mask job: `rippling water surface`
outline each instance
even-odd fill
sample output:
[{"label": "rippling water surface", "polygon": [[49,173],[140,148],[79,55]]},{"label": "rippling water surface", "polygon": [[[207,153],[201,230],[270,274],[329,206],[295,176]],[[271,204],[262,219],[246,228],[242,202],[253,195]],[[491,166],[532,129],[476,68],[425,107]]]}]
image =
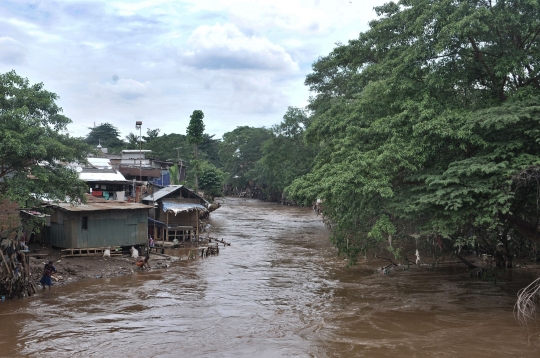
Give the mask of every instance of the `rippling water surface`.
[{"label": "rippling water surface", "polygon": [[511,313],[517,290],[532,280],[535,276],[515,273],[506,282],[495,284],[472,280],[465,268],[418,268],[382,276],[375,273],[373,267],[362,265],[347,269],[343,260],[338,259],[328,240],[328,232],[310,210],[250,200],[227,198],[221,208],[212,214],[211,236],[222,238],[233,244],[222,249],[219,256],[195,260],[183,260],[165,270],[155,270],[118,278],[88,280],[57,287],[30,298],[0,302],[0,357],[20,356],[231,357],[519,357],[538,357],[540,336],[533,334],[528,342],[526,333],[516,325]]}]

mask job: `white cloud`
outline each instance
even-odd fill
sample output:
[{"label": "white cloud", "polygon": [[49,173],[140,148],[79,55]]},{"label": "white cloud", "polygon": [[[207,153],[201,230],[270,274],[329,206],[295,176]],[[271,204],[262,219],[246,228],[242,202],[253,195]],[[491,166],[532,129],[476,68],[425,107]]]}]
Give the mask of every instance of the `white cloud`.
[{"label": "white cloud", "polygon": [[106,45],[105,43],[101,43],[91,42],[83,41],[81,43],[94,49],[100,49],[105,47]]},{"label": "white cloud", "polygon": [[17,65],[23,63],[26,55],[26,52],[23,45],[18,41],[10,37],[0,37],[0,62],[9,65]]},{"label": "white cloud", "polygon": [[151,11],[156,11],[156,8],[163,4],[171,2],[167,0],[145,0],[143,1],[118,1],[110,2],[110,6],[112,6],[120,15],[125,16],[132,16],[142,11],[146,12]]},{"label": "white cloud", "polygon": [[279,123],[288,106],[304,106],[309,94],[303,83],[313,61],[329,52],[337,41],[343,42],[367,28],[367,21],[375,16],[371,9],[389,0],[360,1],[356,0],[260,0],[256,1],[236,0],[65,0],[46,1],[26,0],[2,0],[0,4],[0,74],[14,69],[33,83],[44,82],[46,89],[60,95],[59,104],[73,121],[69,128],[76,135],[85,136],[93,122],[114,124],[125,135],[133,130],[133,120],[140,120],[150,128],[161,128],[163,133],[184,133],[191,113],[196,109],[204,110],[206,131],[218,137],[240,125],[269,126]]},{"label": "white cloud", "polygon": [[206,90],[211,96],[215,96],[217,104],[222,110],[226,110],[232,113],[254,114],[269,113],[273,113],[285,106],[288,100],[281,87],[274,79],[272,75],[252,73],[241,75],[237,73],[220,73],[208,79],[204,85]]},{"label": "white cloud", "polygon": [[183,64],[202,69],[245,69],[297,71],[299,66],[282,47],[271,42],[266,38],[253,35],[248,36],[241,32],[235,25],[228,23],[223,25],[219,24],[212,26],[204,25],[197,28],[188,40],[188,44],[191,49],[182,55]]},{"label": "white cloud", "polygon": [[228,12],[231,21],[241,27],[261,30],[294,32],[298,35],[321,35],[331,32],[355,22],[361,26],[365,26],[368,20],[375,16],[371,9],[388,1],[384,0],[376,0],[366,1],[356,0],[352,1],[346,0],[289,0],[285,1],[267,0],[250,1],[242,0],[184,0],[191,5],[191,12],[210,11]]},{"label": "white cloud", "polygon": [[142,83],[132,79],[118,79],[115,77],[112,84],[111,83],[107,83],[101,86],[104,90],[119,96],[124,99],[129,100],[137,99],[146,95],[148,91],[149,87],[149,82]]}]

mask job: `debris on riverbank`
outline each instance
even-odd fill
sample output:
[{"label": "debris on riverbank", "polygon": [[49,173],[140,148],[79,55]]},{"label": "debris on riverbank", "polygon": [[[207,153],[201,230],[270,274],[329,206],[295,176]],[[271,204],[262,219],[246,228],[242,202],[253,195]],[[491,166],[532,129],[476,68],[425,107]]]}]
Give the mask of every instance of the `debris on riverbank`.
[{"label": "debris on riverbank", "polygon": [[29,262],[30,262],[27,247],[21,244],[20,240],[4,239],[0,244],[0,294],[2,301],[7,297],[12,297],[14,294],[19,295],[30,296],[36,293],[37,287],[31,278],[32,272]]},{"label": "debris on riverbank", "polygon": [[[57,271],[52,277],[54,285],[61,285],[89,278],[108,278],[129,275],[140,269],[135,264],[135,260],[126,256],[103,257],[99,256],[77,257],[62,257],[62,250],[36,244],[31,244],[28,250],[17,250],[15,240],[4,240],[0,254],[0,295],[6,298],[20,296],[31,296],[40,290],[39,281],[42,275],[45,263],[52,260]],[[156,269],[167,268],[176,258],[170,256],[151,253],[150,258],[151,266]]]}]

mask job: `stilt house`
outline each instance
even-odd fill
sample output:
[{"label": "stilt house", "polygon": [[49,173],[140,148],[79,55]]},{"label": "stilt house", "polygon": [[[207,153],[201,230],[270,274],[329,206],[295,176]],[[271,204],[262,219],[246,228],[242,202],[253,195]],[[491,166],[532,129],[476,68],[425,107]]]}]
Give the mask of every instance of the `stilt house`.
[{"label": "stilt house", "polygon": [[157,191],[150,195],[142,199],[143,203],[155,207],[148,218],[149,226],[149,233],[154,236],[156,240],[172,241],[176,238],[179,241],[198,241],[200,230],[200,216],[208,212],[207,208],[209,204],[204,198],[182,185],[171,185]]}]

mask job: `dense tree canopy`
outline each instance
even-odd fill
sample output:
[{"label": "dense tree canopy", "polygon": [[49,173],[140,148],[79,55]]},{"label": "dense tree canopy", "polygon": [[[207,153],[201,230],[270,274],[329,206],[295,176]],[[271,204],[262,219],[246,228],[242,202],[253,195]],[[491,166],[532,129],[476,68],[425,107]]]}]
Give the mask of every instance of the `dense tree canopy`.
[{"label": "dense tree canopy", "polygon": [[204,132],[203,138],[199,146],[199,153],[200,157],[213,165],[217,167],[221,166],[219,155],[219,149],[220,139],[214,139],[215,135],[210,135]]},{"label": "dense tree canopy", "polygon": [[256,174],[252,171],[262,156],[261,146],[266,140],[270,139],[272,135],[270,130],[265,128],[258,128],[246,126],[242,126],[224,134],[220,146],[219,153],[223,169],[228,175],[228,182],[234,186],[243,187],[247,186],[249,181],[255,179]]},{"label": "dense tree canopy", "polygon": [[[97,126],[88,128],[90,131],[86,138],[85,137],[85,142],[96,147],[99,143],[103,147],[107,148],[113,152],[121,150],[125,144],[120,138],[120,133],[118,129],[109,123],[103,123]],[[128,138],[126,139],[130,140],[133,138]],[[138,140],[138,136],[136,136],[137,140]],[[130,137],[135,137],[133,135]]]},{"label": "dense tree canopy", "polygon": [[203,162],[201,166],[201,171],[199,179],[199,188],[203,191],[209,196],[213,197],[222,195],[222,189],[224,178],[224,173],[211,163],[207,162]]},{"label": "dense tree canopy", "polygon": [[154,129],[147,128],[147,136],[142,136],[142,138],[145,142],[149,142],[159,137],[159,133],[161,132],[161,129],[158,128]]},{"label": "dense tree canopy", "polygon": [[139,136],[131,132],[125,137],[126,142],[125,146],[124,144],[125,149],[138,149],[142,143],[140,143],[140,141]]},{"label": "dense tree canopy", "polygon": [[311,170],[318,146],[317,144],[306,144],[303,138],[305,130],[309,125],[310,119],[302,109],[289,107],[283,118],[281,123],[272,127],[272,136],[262,144],[261,149],[262,157],[258,161],[254,171],[256,183],[264,189],[268,197],[278,199],[282,196],[284,189],[291,184],[293,180],[307,173]]},{"label": "dense tree canopy", "polygon": [[0,75],[0,199],[14,200],[23,206],[30,206],[38,203],[41,198],[63,201],[67,199],[73,201],[83,200],[87,187],[84,182],[79,181],[77,173],[65,164],[77,161],[81,162],[86,160],[89,147],[79,139],[70,137],[67,131],[67,125],[72,121],[61,114],[62,110],[56,103],[58,96],[54,93],[45,90],[42,83],[30,84],[28,80],[11,71]]},{"label": "dense tree canopy", "polygon": [[370,23],[370,29],[348,44],[339,46],[315,63],[306,83],[316,95],[310,101],[313,122],[306,131],[308,141],[322,145],[314,169],[288,187],[290,196],[307,203],[321,197],[324,201],[325,213],[332,224],[334,244],[354,261],[358,254],[385,240],[392,246],[392,238],[439,237],[456,246],[468,244],[481,245],[488,250],[501,243],[509,260],[519,237],[540,243],[538,193],[540,154],[540,45],[540,6],[538,2],[521,0],[498,1],[404,0],[376,8],[379,18]]}]

